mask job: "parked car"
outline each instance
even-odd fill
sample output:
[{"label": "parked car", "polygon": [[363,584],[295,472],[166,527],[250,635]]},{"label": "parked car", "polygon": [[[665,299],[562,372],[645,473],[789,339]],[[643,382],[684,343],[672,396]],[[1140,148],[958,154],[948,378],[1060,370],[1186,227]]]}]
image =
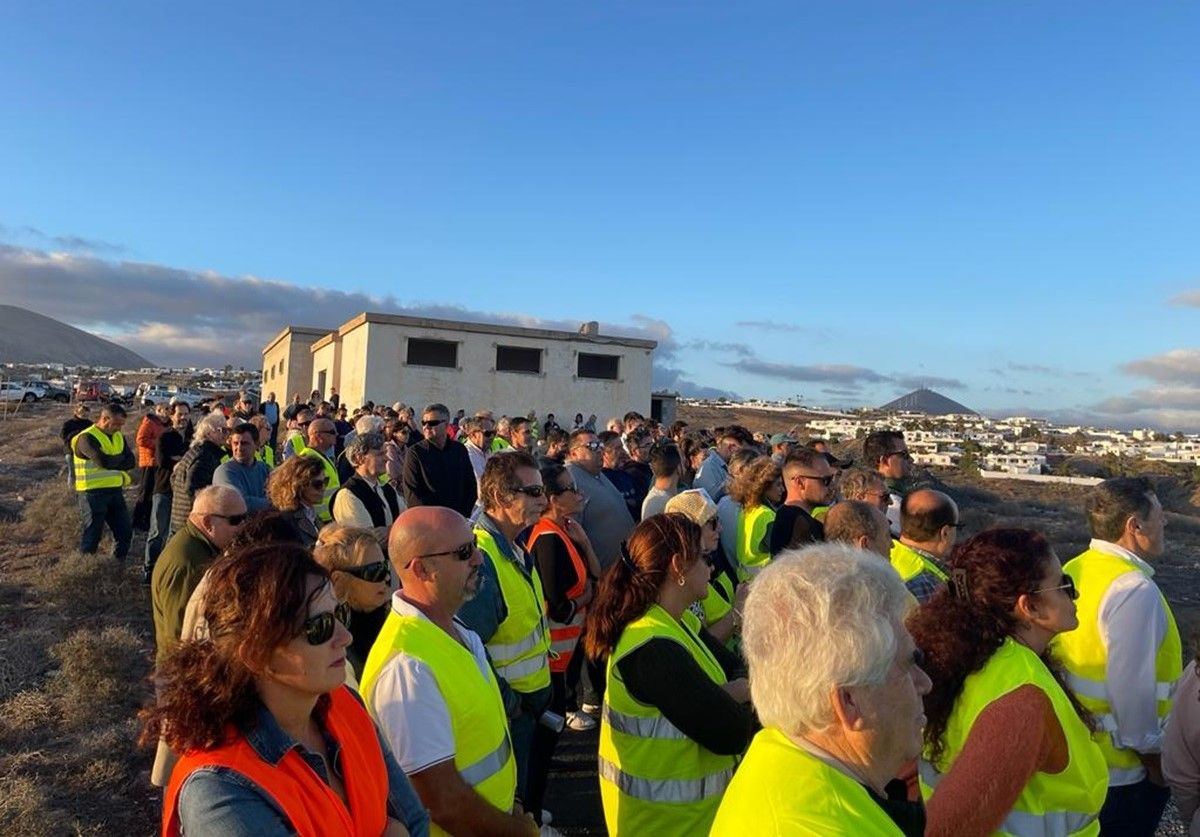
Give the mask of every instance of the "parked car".
[{"label": "parked car", "polygon": [[62,403],[67,403],[70,399],[70,392],[63,388],[44,381],[26,381],[25,386],[36,393],[38,400],[49,400]]},{"label": "parked car", "polygon": [[90,380],[77,382],[75,390],[75,396],[77,401],[110,401],[115,397],[112,388],[106,381]]},{"label": "parked car", "polygon": [[140,386],[135,397],[135,401],[139,402],[144,406],[153,406],[160,403],[168,403],[172,401],[173,394],[167,386],[155,384],[150,386],[144,385]]},{"label": "parked car", "polygon": [[30,388],[22,384],[14,382],[4,382],[0,384],[0,401],[5,402],[34,402],[38,400],[38,395]]},{"label": "parked car", "polygon": [[198,390],[189,388],[179,387],[172,388],[170,400],[174,402],[185,402],[193,409],[209,397]]}]

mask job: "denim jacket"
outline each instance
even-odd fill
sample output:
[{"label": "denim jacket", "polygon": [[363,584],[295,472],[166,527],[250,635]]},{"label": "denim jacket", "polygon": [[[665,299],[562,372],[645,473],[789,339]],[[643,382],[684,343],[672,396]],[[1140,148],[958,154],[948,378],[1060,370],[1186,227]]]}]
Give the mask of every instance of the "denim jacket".
[{"label": "denim jacket", "polygon": [[[216,835],[223,837],[281,837],[296,833],[279,807],[252,782],[240,774],[225,767],[205,767],[192,772],[183,784],[177,801],[181,834],[196,837]],[[264,761],[276,766],[289,750],[296,749],[305,762],[328,784],[329,779],[324,760],[285,733],[267,709],[260,705],[254,728],[245,733],[247,742]],[[428,837],[430,818],[407,778],[395,760],[385,740],[378,736],[389,778],[387,815],[403,823],[413,837]],[[330,763],[341,778],[339,745],[322,727]]]}]

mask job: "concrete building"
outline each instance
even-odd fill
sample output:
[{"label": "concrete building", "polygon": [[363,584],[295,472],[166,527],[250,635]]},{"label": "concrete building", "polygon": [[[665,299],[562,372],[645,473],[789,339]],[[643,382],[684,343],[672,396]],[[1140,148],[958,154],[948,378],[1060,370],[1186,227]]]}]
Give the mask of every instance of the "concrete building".
[{"label": "concrete building", "polygon": [[517,415],[536,410],[539,414],[616,416],[630,410],[651,413],[651,363],[656,341],[601,335],[595,322],[583,324],[579,333],[368,312],[358,315],[335,330],[288,327],[264,349],[264,392],[274,390],[281,401],[284,394],[269,374],[282,363],[288,399],[294,391],[306,395],[316,388],[326,395],[336,386],[344,404],[354,407],[369,401],[390,404],[398,400],[418,407],[439,401],[452,410],[492,409],[498,414]]},{"label": "concrete building", "polygon": [[275,392],[277,401],[285,404],[290,402],[293,395],[298,394],[306,400],[313,389],[311,382],[313,377],[312,356],[312,346],[328,334],[330,330],[313,327],[287,326],[268,343],[263,351],[262,396],[266,397],[268,393]]}]

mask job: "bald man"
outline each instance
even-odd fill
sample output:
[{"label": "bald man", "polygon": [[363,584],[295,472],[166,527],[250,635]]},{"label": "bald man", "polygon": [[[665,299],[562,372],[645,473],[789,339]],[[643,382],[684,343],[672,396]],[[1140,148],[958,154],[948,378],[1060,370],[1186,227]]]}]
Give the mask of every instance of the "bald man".
[{"label": "bald man", "polygon": [[364,667],[360,691],[396,757],[437,826],[448,833],[482,835],[536,835],[538,826],[515,805],[516,769],[505,706],[482,640],[454,616],[463,603],[477,594],[483,558],[469,524],[460,513],[442,506],[420,506],[408,509],[395,520],[389,535],[388,554],[402,586],[392,597],[391,609]]},{"label": "bald man", "polygon": [[906,495],[901,502],[900,511],[901,532],[899,540],[893,543],[890,553],[891,562],[914,597],[922,603],[928,600],[939,587],[948,581],[949,571],[946,563],[957,541],[957,534],[960,527],[957,504],[947,495],[936,490],[922,489]]},{"label": "bald man", "polygon": [[328,523],[332,520],[331,499],[341,485],[336,464],[336,455],[337,433],[335,424],[330,418],[318,417],[310,422],[307,429],[307,442],[305,448],[299,451],[298,455],[314,458],[321,462],[326,480],[323,496],[320,506],[316,509],[319,520],[323,524]]},{"label": "bald man", "polygon": [[878,506],[861,500],[844,500],[831,507],[825,519],[824,530],[826,540],[844,542],[880,556],[886,560],[890,559],[892,544],[887,518]]},{"label": "bald man", "polygon": [[243,524],[247,511],[245,501],[237,490],[228,486],[212,485],[198,491],[185,524],[167,543],[154,565],[151,580],[152,607],[156,641],[156,663],[161,664],[168,651],[180,638],[186,606],[192,593],[206,570],[219,553],[228,546]]}]

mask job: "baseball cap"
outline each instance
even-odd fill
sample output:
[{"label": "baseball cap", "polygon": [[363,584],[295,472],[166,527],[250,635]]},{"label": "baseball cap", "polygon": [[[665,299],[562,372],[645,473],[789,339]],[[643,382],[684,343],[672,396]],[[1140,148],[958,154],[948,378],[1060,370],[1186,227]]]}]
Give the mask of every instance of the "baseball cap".
[{"label": "baseball cap", "polygon": [[773,447],[780,444],[794,444],[798,442],[797,438],[785,433],[775,433],[769,439],[769,444]]}]

